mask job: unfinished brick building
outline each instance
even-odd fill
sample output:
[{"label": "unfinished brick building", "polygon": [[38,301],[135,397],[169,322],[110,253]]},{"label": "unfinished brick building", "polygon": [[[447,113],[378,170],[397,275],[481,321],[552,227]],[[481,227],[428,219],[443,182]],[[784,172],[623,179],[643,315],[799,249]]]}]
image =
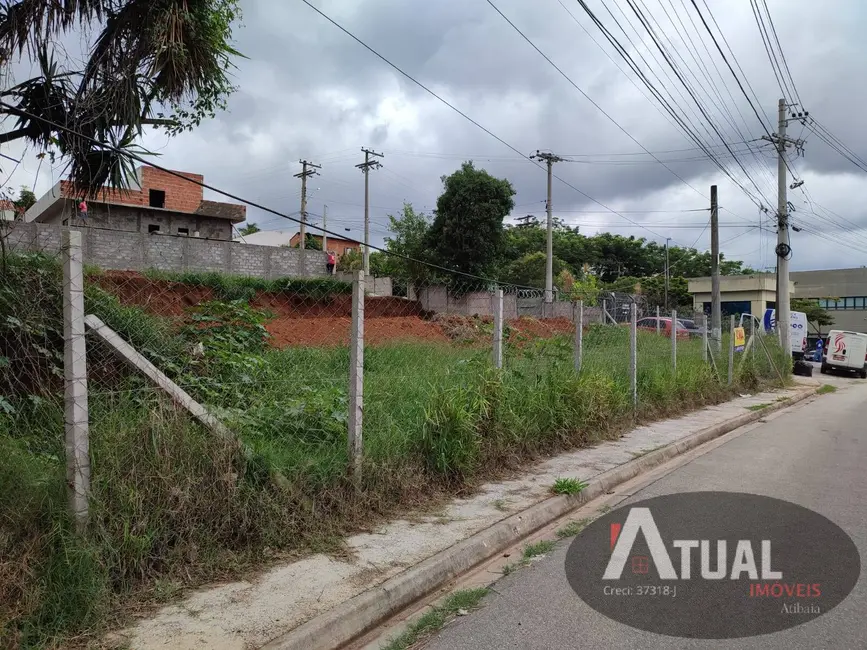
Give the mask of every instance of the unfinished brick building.
[{"label": "unfinished brick building", "polygon": [[246,219],[246,206],[203,199],[203,188],[197,184],[203,182],[203,176],[186,172],[176,172],[196,182],[191,182],[149,166],[143,166],[137,169],[131,188],[127,190],[103,189],[97,196],[86,201],[86,215],[80,211],[80,195],[69,181],[60,181],[26,212],[25,220],[31,222],[180,236],[187,236],[221,240],[232,240],[232,227]]}]

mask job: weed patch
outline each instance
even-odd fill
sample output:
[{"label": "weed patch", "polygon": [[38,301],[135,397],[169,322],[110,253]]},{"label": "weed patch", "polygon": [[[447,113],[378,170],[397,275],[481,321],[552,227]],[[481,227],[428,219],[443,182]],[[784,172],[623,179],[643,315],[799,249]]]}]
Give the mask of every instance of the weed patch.
[{"label": "weed patch", "polygon": [[383,650],[405,650],[439,630],[450,620],[459,613],[468,613],[479,606],[480,601],[488,594],[488,589],[478,588],[479,589],[464,590],[455,592],[446,598],[444,602],[428,611],[410,626],[408,630],[393,639],[385,646]]},{"label": "weed patch", "polygon": [[541,541],[525,546],[523,553],[523,560],[529,560],[533,558],[547,554],[555,548],[556,542],[552,540],[541,540]]},{"label": "weed patch", "polygon": [[584,519],[572,521],[562,528],[558,529],[556,532],[557,537],[561,539],[578,535],[593,520],[589,518],[584,518]]},{"label": "weed patch", "polygon": [[552,486],[551,491],[552,493],[560,495],[574,495],[580,493],[588,484],[577,479],[573,478],[558,478]]}]

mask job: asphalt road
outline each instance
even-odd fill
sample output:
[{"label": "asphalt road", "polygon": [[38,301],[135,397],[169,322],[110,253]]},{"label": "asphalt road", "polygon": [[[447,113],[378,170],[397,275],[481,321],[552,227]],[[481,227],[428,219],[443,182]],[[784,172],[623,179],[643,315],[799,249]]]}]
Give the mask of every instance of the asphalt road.
[{"label": "asphalt road", "polygon": [[547,557],[498,581],[479,610],[453,621],[424,647],[432,650],[530,648],[633,648],[637,649],[688,648],[762,648],[767,650],[801,648],[867,649],[867,537],[867,382],[842,378],[832,382],[841,389],[789,411],[674,470],[625,499],[621,505],[665,494],[713,490],[753,493],[783,499],[814,510],[840,526],[855,541],[861,555],[862,575],[850,596],[830,612],[794,628],[757,637],[726,641],[685,639],[646,632],[623,625],[589,608],[570,588],[563,568],[569,542],[562,543]]}]

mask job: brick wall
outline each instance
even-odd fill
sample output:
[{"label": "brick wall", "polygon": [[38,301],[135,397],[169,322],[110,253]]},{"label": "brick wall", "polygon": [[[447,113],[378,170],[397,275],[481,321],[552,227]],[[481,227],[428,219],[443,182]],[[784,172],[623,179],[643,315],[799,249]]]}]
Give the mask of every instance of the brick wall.
[{"label": "brick wall", "polygon": [[[349,250],[362,252],[362,243],[334,238],[327,239],[327,250],[333,250],[338,260]],[[300,242],[300,233],[296,233],[290,238],[289,245],[296,248]],[[321,247],[323,239],[322,236],[311,233]]]},{"label": "brick wall", "polygon": [[[165,209],[183,212],[195,212],[199,207],[203,198],[203,188],[196,184],[149,166],[144,166],[139,169],[139,182],[142,190],[134,189],[125,190],[113,189],[105,189],[100,191],[96,200],[108,203],[120,203],[129,205],[144,206],[150,206],[150,189],[161,190],[165,192]],[[61,197],[66,198],[77,198],[77,194],[72,184],[67,181],[60,181]],[[185,172],[176,172],[183,176],[201,183],[205,179],[202,175]]]},{"label": "brick wall", "polygon": [[[165,190],[165,209],[174,210],[184,212],[195,212],[203,200],[203,187],[187,181],[152,167],[144,166],[141,170],[141,177],[142,193],[145,200],[144,205],[148,205],[149,189]],[[183,172],[177,172],[184,176],[200,183],[205,179],[202,175]]]},{"label": "brick wall", "polygon": [[[232,274],[266,278],[295,277],[318,277],[326,275],[326,255],[322,252],[279,247],[259,246],[229,241],[204,240],[200,238],[121,230],[73,227],[82,232],[84,262],[104,269],[115,270],[145,270],[151,268],[172,271],[217,271]],[[5,233],[6,249],[14,252],[35,251],[58,253],[61,247],[61,231],[69,228],[52,224],[34,223],[14,223]]]}]

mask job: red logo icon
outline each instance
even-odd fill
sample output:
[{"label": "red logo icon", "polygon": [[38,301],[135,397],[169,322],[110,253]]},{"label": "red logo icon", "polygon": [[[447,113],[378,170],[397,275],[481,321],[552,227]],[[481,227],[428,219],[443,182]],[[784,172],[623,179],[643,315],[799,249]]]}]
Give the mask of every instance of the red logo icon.
[{"label": "red logo icon", "polygon": [[631,566],[633,574],[647,574],[649,571],[649,558],[646,556],[633,556],[631,559]]}]

